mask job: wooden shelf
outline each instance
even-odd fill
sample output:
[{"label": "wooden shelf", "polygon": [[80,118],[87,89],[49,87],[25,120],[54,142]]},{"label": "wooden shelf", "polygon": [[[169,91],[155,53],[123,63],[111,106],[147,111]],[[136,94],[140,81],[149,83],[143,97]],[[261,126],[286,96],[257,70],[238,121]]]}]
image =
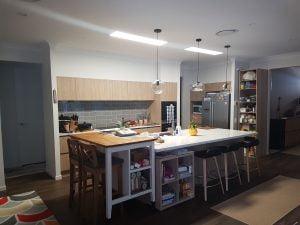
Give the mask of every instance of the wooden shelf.
[{"label": "wooden shelf", "polygon": [[[164,210],[166,209],[193,198],[195,194],[194,171],[194,151],[188,151],[187,153],[180,155],[171,155],[161,156],[156,158],[156,198],[155,207],[159,210]],[[163,171],[162,164],[171,168],[174,175],[175,179],[167,181],[168,182],[163,182]],[[180,197],[181,193],[180,187],[181,183],[186,181],[190,185],[188,190],[192,193],[192,197]],[[183,178],[179,178],[179,174],[178,169],[181,166],[191,166],[191,174],[188,176]],[[163,193],[167,193],[170,192],[175,194],[173,202],[169,204],[165,205],[162,204],[162,199]]]},{"label": "wooden shelf", "polygon": [[162,182],[162,185],[165,185],[170,184],[174,182],[177,182],[178,180],[178,178],[174,178],[174,179],[164,182]]},{"label": "wooden shelf", "polygon": [[256,82],[258,80],[242,80],[239,82]]},{"label": "wooden shelf", "polygon": [[130,169],[130,173],[138,172],[141,171],[151,169],[151,165],[148,166],[139,168],[131,170]]},{"label": "wooden shelf", "polygon": [[240,112],[240,114],[256,114],[256,112]]},{"label": "wooden shelf", "polygon": [[243,88],[245,89],[240,89],[240,91],[254,90],[256,90],[256,88]]},{"label": "wooden shelf", "polygon": [[256,103],[256,101],[240,101],[241,104],[250,103]]}]

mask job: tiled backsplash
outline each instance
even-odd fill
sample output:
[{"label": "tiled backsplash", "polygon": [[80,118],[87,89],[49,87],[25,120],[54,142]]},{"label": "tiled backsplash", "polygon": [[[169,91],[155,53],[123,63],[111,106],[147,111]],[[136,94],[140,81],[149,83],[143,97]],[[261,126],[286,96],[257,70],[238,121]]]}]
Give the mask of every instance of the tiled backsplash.
[{"label": "tiled backsplash", "polygon": [[58,107],[59,115],[62,114],[66,116],[70,116],[76,113],[79,117],[79,123],[85,122],[92,123],[94,128],[99,128],[114,127],[117,121],[121,121],[123,116],[125,120],[133,120],[142,119],[147,117],[148,108],[150,107],[151,101],[58,101]]}]

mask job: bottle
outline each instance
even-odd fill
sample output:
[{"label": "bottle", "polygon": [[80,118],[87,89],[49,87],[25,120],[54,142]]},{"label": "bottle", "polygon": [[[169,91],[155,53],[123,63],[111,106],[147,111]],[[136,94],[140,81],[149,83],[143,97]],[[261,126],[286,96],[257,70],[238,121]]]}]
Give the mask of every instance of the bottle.
[{"label": "bottle", "polygon": [[176,136],[180,136],[181,134],[181,126],[179,125],[177,125],[175,130],[175,134]]}]

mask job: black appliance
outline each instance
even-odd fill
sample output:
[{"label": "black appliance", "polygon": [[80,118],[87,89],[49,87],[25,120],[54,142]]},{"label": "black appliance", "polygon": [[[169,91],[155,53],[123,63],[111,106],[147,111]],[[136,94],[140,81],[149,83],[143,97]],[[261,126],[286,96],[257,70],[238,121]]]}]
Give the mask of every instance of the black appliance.
[{"label": "black appliance", "polygon": [[177,122],[177,102],[175,101],[164,101],[162,102],[161,103],[161,129],[163,132],[168,130],[169,127],[172,127],[172,123],[171,122],[167,120],[167,106],[170,106],[172,104],[174,107],[174,125],[176,128]]}]

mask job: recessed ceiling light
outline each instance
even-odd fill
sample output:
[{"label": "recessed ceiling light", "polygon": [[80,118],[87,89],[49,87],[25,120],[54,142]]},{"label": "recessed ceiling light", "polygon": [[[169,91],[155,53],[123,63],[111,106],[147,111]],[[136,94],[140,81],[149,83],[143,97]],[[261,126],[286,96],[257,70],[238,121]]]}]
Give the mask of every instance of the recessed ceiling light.
[{"label": "recessed ceiling light", "polygon": [[219,55],[224,53],[212,50],[205,49],[196,47],[189,47],[183,50],[194,52],[206,54],[213,55]]},{"label": "recessed ceiling light", "polygon": [[227,30],[222,30],[217,32],[216,35],[218,36],[222,36],[220,37],[225,36],[231,35],[238,32],[240,31],[237,29],[225,29]]},{"label": "recessed ceiling light", "polygon": [[158,46],[159,46],[163,45],[167,43],[166,41],[154,39],[137,35],[127,33],[118,31],[116,31],[110,34],[111,37],[114,37],[128,40],[142,43],[147,44]]}]

